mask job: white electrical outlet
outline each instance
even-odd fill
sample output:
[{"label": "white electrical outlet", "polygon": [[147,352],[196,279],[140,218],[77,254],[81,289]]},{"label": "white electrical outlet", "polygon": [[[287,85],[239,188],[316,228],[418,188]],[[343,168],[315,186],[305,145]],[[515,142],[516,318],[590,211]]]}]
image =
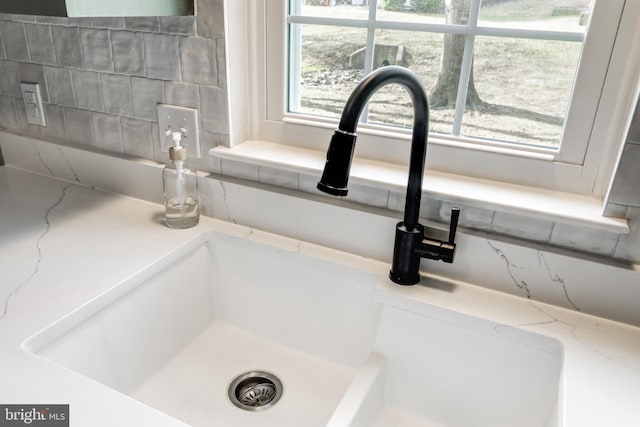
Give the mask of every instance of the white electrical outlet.
[{"label": "white electrical outlet", "polygon": [[40,126],[46,127],[46,120],[43,108],[42,100],[40,92],[40,85],[37,83],[33,83],[21,82],[20,84],[28,123]]},{"label": "white electrical outlet", "polygon": [[161,151],[168,152],[168,149],[174,145],[170,136],[167,136],[167,131],[183,133],[181,145],[187,148],[187,155],[191,158],[200,158],[200,152],[198,118],[198,111],[195,109],[164,104],[158,104],[158,112],[159,132]]}]

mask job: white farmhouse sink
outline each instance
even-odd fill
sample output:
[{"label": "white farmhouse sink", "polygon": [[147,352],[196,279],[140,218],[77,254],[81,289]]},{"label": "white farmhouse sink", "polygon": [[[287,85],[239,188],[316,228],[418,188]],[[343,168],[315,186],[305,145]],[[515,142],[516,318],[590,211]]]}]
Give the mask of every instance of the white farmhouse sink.
[{"label": "white farmhouse sink", "polygon": [[516,426],[521,427],[549,427],[561,425],[559,411],[559,389],[562,360],[562,347],[556,340],[441,309],[433,308],[429,314],[418,314],[391,304],[384,307],[374,350],[379,357],[371,360],[353,383],[371,384],[363,388],[352,387],[348,394],[350,408],[340,408],[342,418],[349,420],[348,424],[334,423],[332,427],[347,425],[353,427],[463,427],[467,426],[480,427]]},{"label": "white farmhouse sink", "polygon": [[[357,268],[348,265],[358,257],[257,232],[245,238],[210,232],[120,284],[25,342],[26,349],[127,395],[191,425],[196,426],[389,426],[538,426],[560,426],[559,393],[562,347],[554,340],[435,307],[423,307],[415,312],[403,304],[401,296],[388,297],[386,279],[379,268],[363,268],[378,263],[359,263]],[[257,370],[276,375],[283,383],[282,398],[271,407],[255,412],[236,408],[227,397],[230,383],[240,374]]]}]

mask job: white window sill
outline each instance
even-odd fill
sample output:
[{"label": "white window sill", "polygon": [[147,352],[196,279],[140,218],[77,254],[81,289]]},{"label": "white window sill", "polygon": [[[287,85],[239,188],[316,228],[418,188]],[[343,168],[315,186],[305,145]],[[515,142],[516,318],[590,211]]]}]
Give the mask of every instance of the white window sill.
[{"label": "white window sill", "polygon": [[[602,201],[591,197],[562,192],[529,187],[427,170],[425,174],[423,189],[424,197],[460,204],[464,206],[506,213],[528,218],[540,219],[619,234],[629,234],[628,220],[602,216]],[[325,152],[294,147],[282,144],[260,141],[249,141],[230,148],[221,146],[211,149],[209,153],[216,158],[225,159],[284,170],[297,173],[320,176],[325,163]],[[369,160],[359,159],[356,155],[353,160],[350,179],[351,183],[394,191],[405,192],[408,173],[406,166]]]}]

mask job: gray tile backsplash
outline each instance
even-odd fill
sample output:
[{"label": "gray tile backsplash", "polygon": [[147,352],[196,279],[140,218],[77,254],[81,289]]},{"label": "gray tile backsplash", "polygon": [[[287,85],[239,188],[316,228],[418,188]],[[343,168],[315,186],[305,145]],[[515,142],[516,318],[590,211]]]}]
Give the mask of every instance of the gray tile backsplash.
[{"label": "gray tile backsplash", "polygon": [[[201,1],[200,16],[164,17],[126,17],[65,18],[0,14],[0,127],[21,133],[64,141],[74,144],[94,147],[100,150],[167,162],[168,154],[160,152],[157,119],[157,103],[166,103],[198,109],[200,115],[203,153],[229,138],[219,133],[228,133],[227,93],[225,87],[217,87],[221,81],[226,87],[224,55],[223,1]],[[47,127],[34,126],[27,123],[19,85],[21,80],[40,83],[47,119]],[[199,35],[197,24],[206,21],[207,29]],[[199,162],[206,167],[213,162],[205,159]]]},{"label": "gray tile backsplash", "polygon": [[56,61],[51,33],[51,29],[49,25],[29,24],[25,24],[28,46],[28,50],[30,54],[31,61],[37,63],[55,65]]},{"label": "gray tile backsplash", "polygon": [[27,45],[27,41],[24,23],[4,21],[0,23],[0,32],[2,36],[4,48],[4,54],[7,59],[22,61],[29,61],[29,51]]},{"label": "gray tile backsplash", "polygon": [[179,40],[178,36],[149,33],[144,33],[144,57],[146,65],[146,76],[150,78],[169,80],[180,81],[180,57],[175,53],[179,52]]},{"label": "gray tile backsplash", "polygon": [[137,118],[152,121],[156,120],[157,116],[157,104],[164,103],[164,86],[163,81],[137,77],[131,77],[131,88],[133,103],[133,116]]},{"label": "gray tile backsplash", "polygon": [[76,103],[77,108],[91,111],[102,112],[104,111],[104,105],[103,101],[99,75],[97,72],[93,72],[80,70],[74,70],[70,70],[71,74],[73,91],[75,95]]},{"label": "gray tile backsplash", "polygon": [[56,26],[51,27],[53,45],[56,57],[57,65],[64,67],[75,68],[83,68],[81,39],[80,38],[80,30],[78,27]]},{"label": "gray tile backsplash", "polygon": [[146,76],[144,58],[143,38],[142,33],[127,31],[111,31],[111,42],[114,71],[118,73],[137,76]]},{"label": "gray tile backsplash", "polygon": [[628,141],[623,150],[622,157],[619,165],[619,169],[610,195],[610,202],[620,205],[636,207],[640,207],[640,193],[637,188],[640,184],[640,144],[638,144]]},{"label": "gray tile backsplash", "polygon": [[71,77],[71,73],[69,69],[65,68],[50,66],[44,66],[44,74],[47,84],[49,96],[49,103],[54,104],[71,107],[76,107],[73,91]]},{"label": "gray tile backsplash", "polygon": [[72,108],[64,108],[65,122],[67,126],[67,135],[70,142],[81,145],[93,146],[94,144],[92,125],[92,119],[90,111]]},{"label": "gray tile backsplash", "polygon": [[187,37],[180,37],[180,51],[182,67],[182,81],[202,85],[213,86],[217,85],[217,66],[216,43],[214,39]]},{"label": "gray tile backsplash", "polygon": [[169,104],[191,108],[197,108],[200,104],[199,87],[198,85],[174,82],[166,82],[164,85],[164,89],[165,103]]},{"label": "gray tile backsplash", "polygon": [[104,151],[116,153],[124,153],[124,149],[122,141],[122,135],[120,121],[120,117],[118,116],[101,113],[92,113],[92,124],[95,146],[97,148]]},{"label": "gray tile backsplash", "polygon": [[125,75],[111,74],[100,74],[100,80],[105,112],[118,115],[129,116],[133,116],[133,105],[131,85],[131,78]]},{"label": "gray tile backsplash", "polygon": [[114,62],[112,58],[109,31],[104,29],[82,28],[80,30],[82,53],[84,60],[85,68],[89,70],[108,72],[114,72]]}]

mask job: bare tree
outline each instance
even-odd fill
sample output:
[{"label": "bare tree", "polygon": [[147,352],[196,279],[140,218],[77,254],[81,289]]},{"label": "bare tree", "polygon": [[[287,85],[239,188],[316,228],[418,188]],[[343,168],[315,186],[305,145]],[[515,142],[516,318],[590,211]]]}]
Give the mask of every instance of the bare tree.
[{"label": "bare tree", "polygon": [[[465,35],[446,33],[444,37],[444,44],[440,67],[436,83],[431,89],[430,103],[432,108],[455,108],[465,44]],[[446,23],[468,25],[468,20],[471,0],[444,0],[446,19]],[[466,107],[474,110],[479,108],[483,103],[475,88],[473,77],[473,65],[472,65],[466,100]]]}]

